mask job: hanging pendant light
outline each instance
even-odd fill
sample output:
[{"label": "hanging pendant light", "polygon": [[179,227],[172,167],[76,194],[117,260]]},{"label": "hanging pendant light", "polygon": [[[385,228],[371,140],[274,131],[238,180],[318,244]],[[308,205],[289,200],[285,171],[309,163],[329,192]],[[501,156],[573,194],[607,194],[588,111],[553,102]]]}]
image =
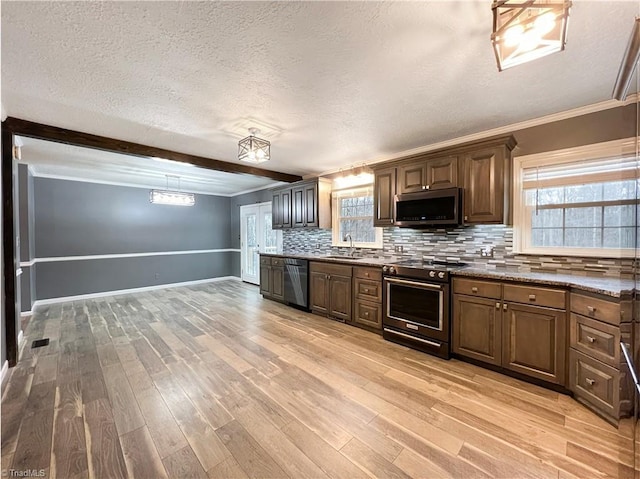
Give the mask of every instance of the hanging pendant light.
[{"label": "hanging pendant light", "polygon": [[[167,190],[161,190],[153,189],[150,193],[150,203],[159,204],[181,206],[193,206],[195,203],[195,195],[192,193],[188,193],[180,191],[180,176],[166,175]],[[171,176],[178,179],[178,190],[169,190],[169,177]]]},{"label": "hanging pendant light", "polygon": [[249,128],[250,135],[249,136],[239,141],[238,146],[239,147],[238,154],[238,160],[254,163],[259,163],[271,160],[270,159],[270,142],[254,136],[260,132],[257,128]]},{"label": "hanging pendant light", "polygon": [[555,0],[497,0],[492,3],[493,19],[493,30],[491,39],[499,71],[563,50],[566,44],[567,28],[569,12],[572,2]]}]

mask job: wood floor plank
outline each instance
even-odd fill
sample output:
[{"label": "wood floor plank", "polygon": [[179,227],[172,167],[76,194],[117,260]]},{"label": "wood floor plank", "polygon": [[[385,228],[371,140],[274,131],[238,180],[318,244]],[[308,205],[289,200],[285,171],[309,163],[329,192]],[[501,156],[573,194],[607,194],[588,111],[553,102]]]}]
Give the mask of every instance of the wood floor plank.
[{"label": "wood floor plank", "polygon": [[[618,430],[568,396],[457,360],[446,361],[384,340],[381,336],[260,298],[257,287],[237,281],[221,282],[39,306],[26,326],[18,365],[9,371],[1,403],[1,443],[3,468],[42,466],[50,476],[68,479],[115,477],[301,477],[342,477],[497,478],[628,478],[635,458],[631,421],[622,421]],[[46,336],[52,340],[48,348],[30,349],[30,340]]]},{"label": "wood floor plank", "polygon": [[163,459],[163,464],[170,478],[176,478],[207,479],[207,475],[198,459],[189,446],[187,446]]},{"label": "wood floor plank", "polygon": [[234,420],[216,431],[218,436],[233,455],[236,460],[247,475],[251,478],[285,478],[289,477],[270,456],[242,426],[239,422]]},{"label": "wood floor plank", "polygon": [[120,438],[125,461],[130,478],[149,478],[160,479],[168,477],[165,468],[157,451],[147,427],[145,426],[122,435]]},{"label": "wood floor plank", "polygon": [[109,401],[105,398],[100,398],[84,404],[83,409],[87,450],[89,458],[89,470],[91,477],[98,478],[104,477],[115,478],[127,478],[127,472],[121,446]]}]

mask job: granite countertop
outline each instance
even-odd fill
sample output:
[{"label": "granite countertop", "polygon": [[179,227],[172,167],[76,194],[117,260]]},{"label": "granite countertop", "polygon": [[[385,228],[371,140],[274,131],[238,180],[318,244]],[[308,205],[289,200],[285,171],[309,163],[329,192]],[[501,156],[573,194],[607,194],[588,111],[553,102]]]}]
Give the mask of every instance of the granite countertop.
[{"label": "granite countertop", "polygon": [[486,279],[507,280],[548,285],[553,286],[570,287],[579,290],[607,295],[616,298],[632,294],[633,290],[636,286],[635,281],[609,277],[591,277],[556,273],[522,272],[517,270],[499,269],[486,269],[475,267],[467,267],[451,273],[455,276],[477,277]]},{"label": "granite countertop", "polygon": [[[457,269],[451,273],[455,277],[472,277],[505,281],[513,281],[571,288],[578,290],[606,295],[616,298],[631,295],[636,286],[635,280],[607,277],[597,277],[573,275],[556,273],[524,272],[514,269],[487,269],[471,265],[461,269]],[[331,257],[324,254],[263,254],[267,256],[293,258],[344,264],[377,267],[398,262],[401,258],[390,257],[382,258],[359,257],[353,258],[347,256],[341,257]]]}]

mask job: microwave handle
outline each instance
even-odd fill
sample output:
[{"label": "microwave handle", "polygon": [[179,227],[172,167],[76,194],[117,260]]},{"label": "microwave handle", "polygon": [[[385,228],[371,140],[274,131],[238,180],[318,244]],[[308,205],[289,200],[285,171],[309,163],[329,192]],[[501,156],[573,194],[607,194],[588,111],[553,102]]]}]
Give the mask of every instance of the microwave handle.
[{"label": "microwave handle", "polygon": [[442,285],[420,282],[407,280],[394,278],[385,278],[386,283],[400,284],[404,284],[410,286],[414,286],[426,289],[431,289],[439,291],[443,289]]}]

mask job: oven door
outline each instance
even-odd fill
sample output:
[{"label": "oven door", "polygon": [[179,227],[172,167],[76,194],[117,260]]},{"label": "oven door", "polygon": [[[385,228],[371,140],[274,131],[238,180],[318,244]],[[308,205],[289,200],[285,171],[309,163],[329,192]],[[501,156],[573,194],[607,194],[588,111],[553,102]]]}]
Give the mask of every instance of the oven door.
[{"label": "oven door", "polygon": [[437,284],[420,281],[390,277],[384,277],[385,306],[383,322],[385,326],[390,326],[406,333],[447,342],[449,341],[449,284]]}]

